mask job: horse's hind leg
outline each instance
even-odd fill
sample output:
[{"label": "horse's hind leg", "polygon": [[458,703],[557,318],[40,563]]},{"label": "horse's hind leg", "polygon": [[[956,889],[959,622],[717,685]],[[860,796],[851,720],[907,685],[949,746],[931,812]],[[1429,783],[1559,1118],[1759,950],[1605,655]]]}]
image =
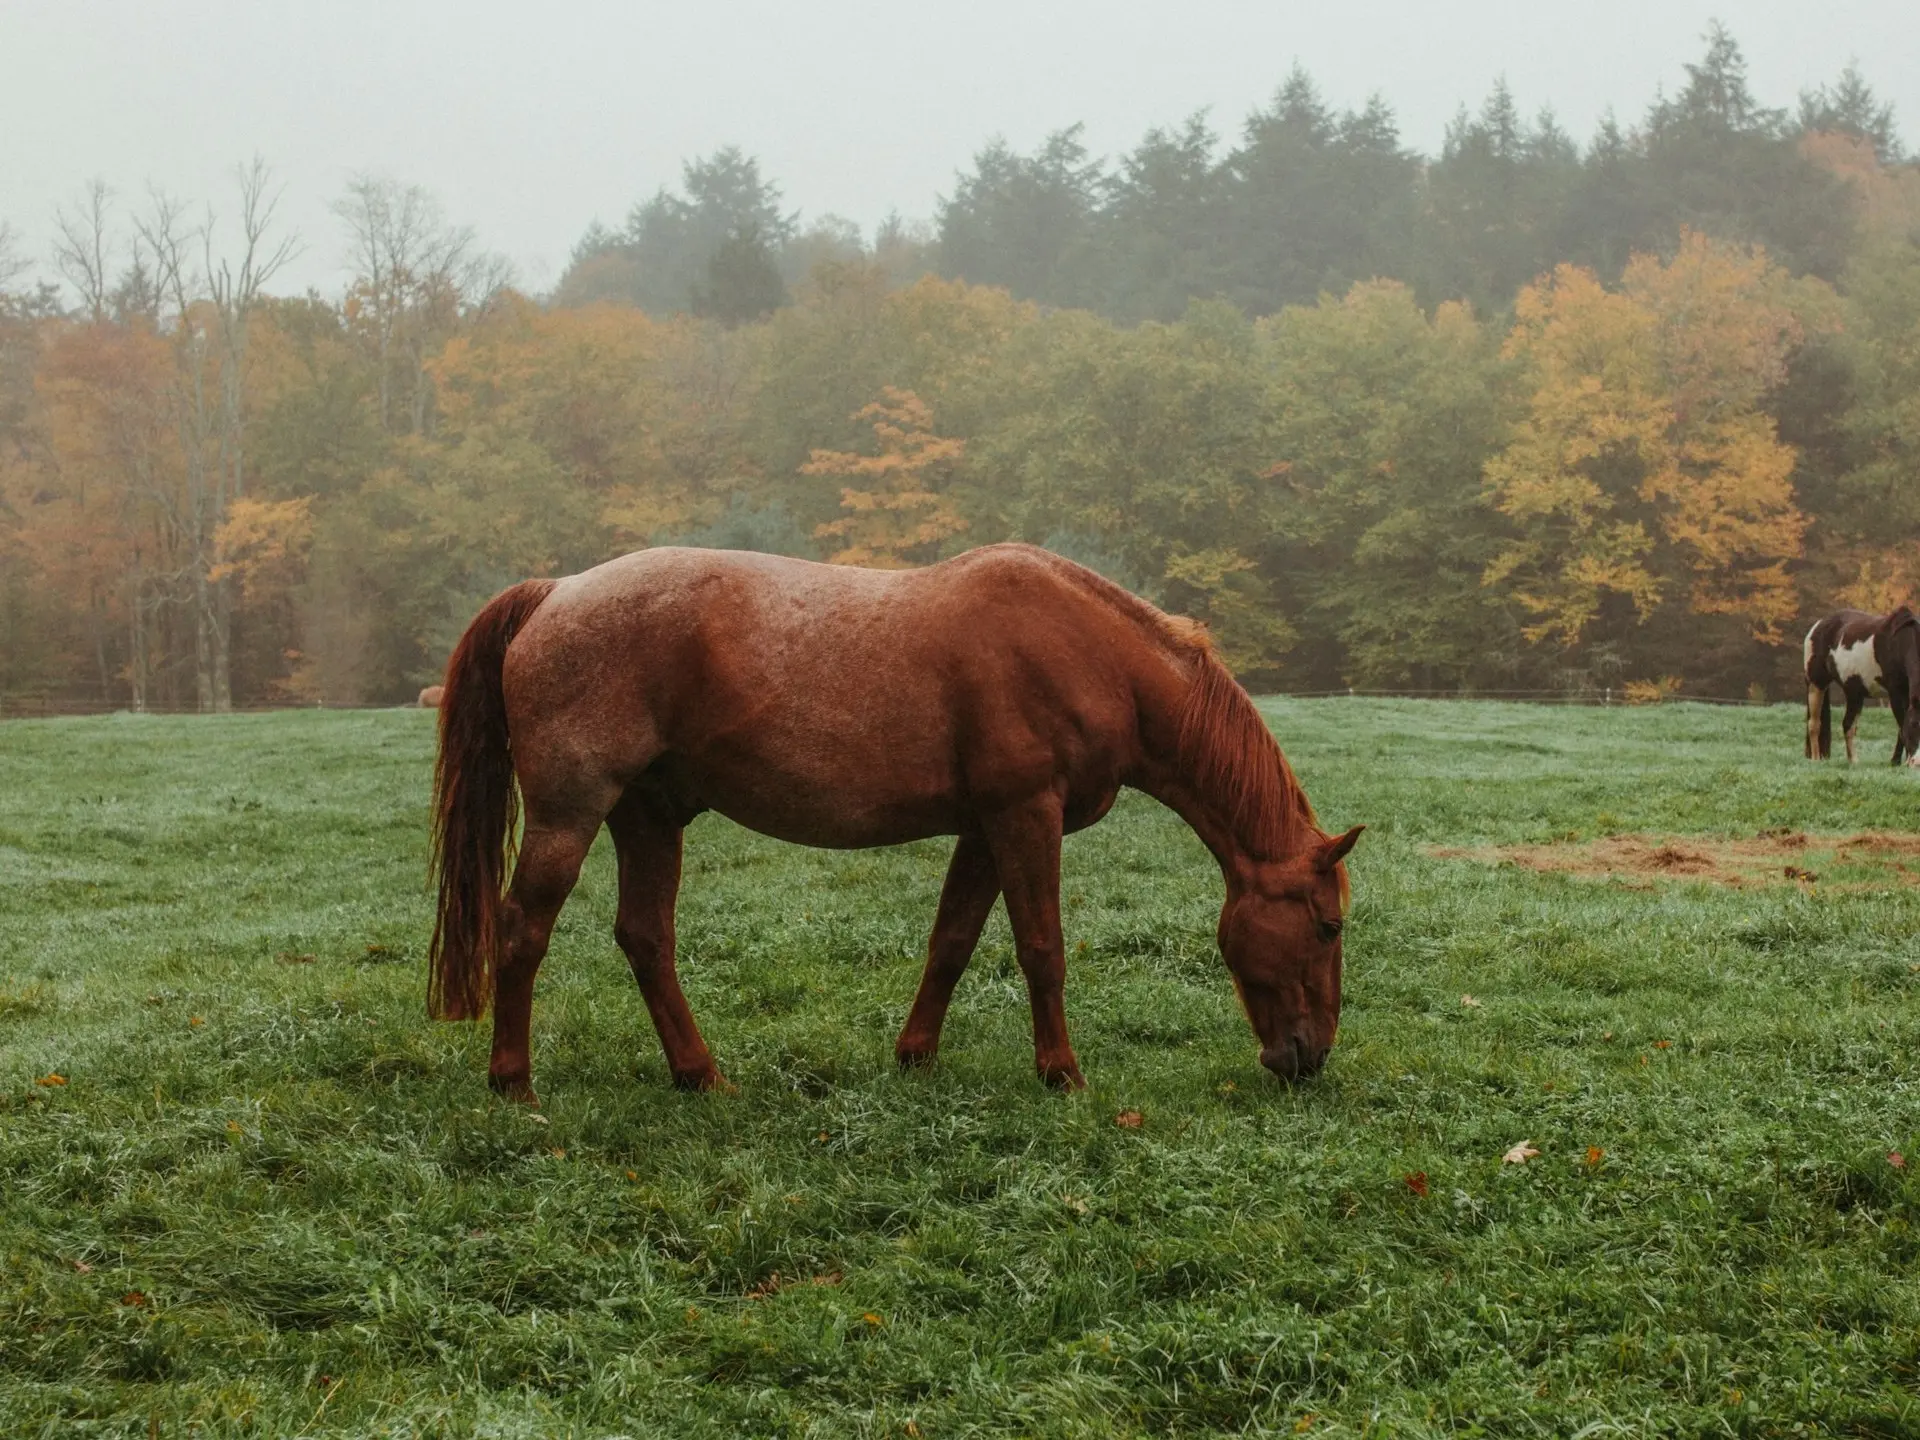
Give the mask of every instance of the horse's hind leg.
[{"label": "horse's hind leg", "polygon": [[675,958],[675,905],[681,873],[683,827],[673,819],[650,808],[643,796],[630,792],[607,819],[618,854],[619,898],[615,929],[616,940],[628,960],[658,1034],[676,1087],[689,1090],[707,1090],[728,1085],[713,1061],[678,982]]},{"label": "horse's hind leg", "polygon": [[1826,687],[1809,683],[1807,697],[1806,738],[1806,758],[1811,759],[1827,760],[1830,747],[1830,702]]},{"label": "horse's hind leg", "polygon": [[970,962],[982,929],[1001,890],[992,854],[983,837],[962,834],[951,858],[930,942],[928,958],[911,1011],[896,1044],[896,1060],[903,1067],[932,1063],[937,1051],[942,1027],[955,987]]},{"label": "horse's hind leg", "polygon": [[530,1070],[530,1016],[534,981],[549,945],[552,928],[575,882],[598,825],[546,823],[530,808],[513,880],[503,909],[504,937],[501,962],[495,977],[493,1046],[489,1067],[489,1084],[497,1093],[534,1102]]},{"label": "horse's hind leg", "polygon": [[1045,1083],[1060,1089],[1082,1089],[1085,1083],[1068,1039],[1064,1014],[1065,960],[1059,913],[1059,869],[1063,817],[1058,800],[1050,794],[1042,800],[995,816],[986,824],[986,833],[1005,898],[1020,965],[1026,978],[1032,1014],[1036,1067]]}]

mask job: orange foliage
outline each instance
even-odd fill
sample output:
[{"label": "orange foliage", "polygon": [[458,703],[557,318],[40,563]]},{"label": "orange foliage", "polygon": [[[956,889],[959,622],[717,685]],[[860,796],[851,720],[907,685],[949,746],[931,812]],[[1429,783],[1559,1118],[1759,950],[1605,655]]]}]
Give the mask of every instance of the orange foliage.
[{"label": "orange foliage", "polygon": [[940,542],[967,529],[951,499],[934,488],[937,478],[962,457],[964,441],[933,434],[931,408],[913,392],[886,386],[880,399],[859,410],[853,418],[872,422],[879,453],[872,455],[814,449],[801,474],[863,480],[867,487],[847,486],[841,490],[841,504],[847,516],[818,526],[815,534],[841,538],[844,547],[830,557],[832,563],[901,568],[935,558]]}]

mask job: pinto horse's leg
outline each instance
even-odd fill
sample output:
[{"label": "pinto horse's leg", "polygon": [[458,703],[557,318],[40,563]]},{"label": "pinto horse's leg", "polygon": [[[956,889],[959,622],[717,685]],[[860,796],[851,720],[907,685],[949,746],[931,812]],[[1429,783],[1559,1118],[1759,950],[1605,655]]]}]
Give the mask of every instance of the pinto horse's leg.
[{"label": "pinto horse's leg", "polygon": [[578,876],[595,829],[544,825],[530,812],[502,919],[504,936],[501,962],[495,977],[493,1046],[489,1067],[489,1084],[497,1093],[535,1103],[530,1071],[530,1017],[534,980],[547,951],[553,925]]},{"label": "pinto horse's leg", "polygon": [[902,1067],[931,1064],[937,1052],[942,1027],[955,987],[969,963],[985,923],[1001,890],[991,851],[981,836],[961,835],[950,862],[930,942],[928,958],[911,1011],[896,1044],[896,1059]]},{"label": "pinto horse's leg", "polygon": [[1830,745],[1830,704],[1825,686],[1816,686],[1809,681],[1807,697],[1806,739],[1806,758],[1822,760],[1827,759]]},{"label": "pinto horse's leg", "polygon": [[1068,1039],[1064,1013],[1065,960],[1059,909],[1059,872],[1063,814],[1058,799],[1050,795],[1043,800],[993,817],[986,825],[986,835],[999,877],[1031,1003],[1036,1069],[1050,1087],[1080,1089],[1085,1083]]},{"label": "pinto horse's leg", "polygon": [[1857,760],[1856,744],[1858,720],[1863,708],[1866,696],[1865,687],[1856,680],[1848,682],[1845,688],[1846,704],[1843,719],[1844,744],[1848,763],[1853,764]]},{"label": "pinto horse's leg", "polygon": [[681,876],[683,828],[672,820],[648,810],[643,800],[629,793],[607,820],[618,855],[619,897],[615,929],[616,940],[628,960],[658,1034],[674,1083],[680,1089],[702,1091],[729,1086],[714,1063],[678,982],[675,958],[675,904]]}]

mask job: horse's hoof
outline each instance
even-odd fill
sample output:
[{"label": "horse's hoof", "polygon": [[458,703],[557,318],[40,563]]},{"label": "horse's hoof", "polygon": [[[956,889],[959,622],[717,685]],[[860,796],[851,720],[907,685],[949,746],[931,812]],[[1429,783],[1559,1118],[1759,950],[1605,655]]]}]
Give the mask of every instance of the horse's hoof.
[{"label": "horse's hoof", "polygon": [[716,1068],[710,1066],[704,1070],[676,1073],[673,1078],[675,1087],[681,1091],[705,1093],[711,1092],[738,1093],[738,1088],[725,1078]]},{"label": "horse's hoof", "polygon": [[929,1069],[934,1065],[937,1053],[935,1049],[896,1049],[896,1058],[898,1067],[903,1070],[920,1070]]},{"label": "horse's hoof", "polygon": [[529,1076],[506,1076],[489,1074],[488,1081],[490,1089],[501,1098],[522,1103],[537,1109],[540,1102],[531,1084]]},{"label": "horse's hoof", "polygon": [[1086,1083],[1077,1065],[1040,1070],[1040,1077],[1049,1088],[1066,1094],[1086,1089]]}]

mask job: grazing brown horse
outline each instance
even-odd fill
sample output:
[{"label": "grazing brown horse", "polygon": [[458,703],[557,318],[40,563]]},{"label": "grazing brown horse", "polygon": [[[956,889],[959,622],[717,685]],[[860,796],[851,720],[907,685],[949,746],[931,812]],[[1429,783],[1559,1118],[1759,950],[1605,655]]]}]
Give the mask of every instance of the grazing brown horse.
[{"label": "grazing brown horse", "polygon": [[1807,688],[1806,757],[1825,760],[1831,754],[1831,688],[1839,687],[1844,697],[1843,736],[1848,763],[1855,762],[1858,718],[1870,694],[1886,694],[1897,728],[1892,764],[1920,765],[1920,620],[1905,605],[1883,615],[1844,609],[1816,623],[1806,635],[1802,651]]},{"label": "grazing brown horse", "polygon": [[[1327,837],[1253,704],[1210,651],[1200,626],[1168,616],[1080,566],[1027,545],[993,545],[918,571],[874,571],[747,553],[666,548],[637,552],[564,580],[527,580],[492,599],[467,629],[447,667],[436,784],[437,921],[430,952],[430,1013],[455,1020],[496,1012],[489,1078],[496,1091],[531,1099],[529,1029],[532,988],[556,918],[601,825],[614,836],[620,881],[615,935],[633,970],[678,1086],[702,1089],[724,1084],[677,983],[673,917],[685,825],[708,808],[772,837],[819,847],[865,847],[957,834],[918,993],[895,1049],[902,1066],[932,1061],[951,996],[996,899],[1004,896],[1031,1004],[1037,1070],[1056,1087],[1083,1084],[1063,1015],[1064,956],[1058,898],[1061,835],[1100,820],[1124,784],[1148,792],[1181,814],[1219,861],[1227,888],[1217,938],[1268,1068],[1289,1081],[1319,1070],[1333,1045],[1340,1004],[1344,864],[1361,828]],[[515,778],[526,816],[510,890],[501,894],[516,809]]]}]

